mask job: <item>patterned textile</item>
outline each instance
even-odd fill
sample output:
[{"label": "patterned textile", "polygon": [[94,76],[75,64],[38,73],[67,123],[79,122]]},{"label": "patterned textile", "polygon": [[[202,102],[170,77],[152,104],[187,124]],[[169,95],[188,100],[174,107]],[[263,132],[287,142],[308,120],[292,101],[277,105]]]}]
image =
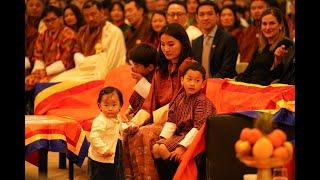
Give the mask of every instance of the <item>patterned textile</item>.
[{"label": "patterned textile", "polygon": [[158,173],[153,160],[152,153],[152,147],[159,138],[159,135],[161,131],[163,126],[158,124],[152,124],[141,127],[135,135],[125,137],[123,141],[123,162],[125,174],[125,178],[139,180],[155,180],[159,179]]},{"label": "patterned textile", "polygon": [[[143,104],[145,99],[139,94],[135,91],[134,91],[130,97],[129,102],[131,106],[132,109],[130,109],[130,114],[131,114],[135,115],[141,108]],[[150,82],[151,83],[153,75],[154,72],[149,73],[145,78],[149,81],[147,82]]]},{"label": "patterned textile", "polygon": [[34,51],[33,61],[38,60],[43,60],[46,67],[55,62],[61,59],[66,69],[70,69],[70,68],[74,67],[73,55],[74,51],[74,47],[76,43],[77,39],[77,37],[74,31],[68,27],[64,26],[61,27],[61,28],[52,34],[47,30],[39,35],[37,40],[35,44]]},{"label": "patterned textile", "polygon": [[258,45],[258,39],[257,35],[259,30],[258,31],[258,27],[254,25],[250,25],[244,32],[244,34],[241,39],[240,42],[242,42],[240,46],[239,47],[240,58],[240,62],[250,62],[255,51]]},{"label": "patterned textile", "polygon": [[171,122],[177,125],[177,128],[173,136],[167,139],[162,139],[157,142],[160,144],[165,144],[169,151],[174,151],[178,144],[193,127],[199,130],[206,120],[209,115],[215,114],[216,110],[212,102],[203,94],[199,92],[187,98],[185,91],[184,91],[176,97],[172,103],[169,111],[168,118],[168,122]]},{"label": "patterned textile", "polygon": [[76,52],[80,52],[85,56],[93,55],[96,54],[95,46],[97,43],[101,43],[101,41],[102,31],[105,24],[103,21],[101,24],[93,29],[87,25],[84,26],[79,29],[78,35],[78,39],[79,39],[76,46]]}]

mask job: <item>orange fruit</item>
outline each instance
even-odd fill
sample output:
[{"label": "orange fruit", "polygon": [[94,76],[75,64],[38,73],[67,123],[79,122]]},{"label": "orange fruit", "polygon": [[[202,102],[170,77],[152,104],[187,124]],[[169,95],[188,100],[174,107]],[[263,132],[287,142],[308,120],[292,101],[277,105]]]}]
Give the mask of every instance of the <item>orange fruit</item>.
[{"label": "orange fruit", "polygon": [[293,154],[294,150],[292,143],[288,141],[284,142],[283,146],[288,150],[290,158]]},{"label": "orange fruit", "polygon": [[235,149],[236,153],[242,155],[246,155],[250,154],[251,150],[251,147],[249,142],[247,141],[238,140],[235,144]]},{"label": "orange fruit", "polygon": [[279,129],[275,129],[269,134],[273,133],[271,134],[275,134],[276,137],[277,135],[277,137],[282,139],[283,143],[284,142],[287,140],[287,136],[285,132],[283,130]]},{"label": "orange fruit", "polygon": [[268,138],[272,143],[275,148],[282,146],[285,141],[284,142],[283,138],[280,133],[277,133],[273,131],[274,132],[272,132],[266,136],[268,137]]},{"label": "orange fruit", "polygon": [[272,156],[278,158],[284,159],[288,159],[289,157],[289,151],[283,146],[279,147],[278,147],[274,149]]},{"label": "orange fruit", "polygon": [[253,147],[253,156],[258,159],[264,159],[268,158],[272,155],[273,151],[273,146],[271,142],[268,138],[264,137],[261,137],[261,138],[257,140]]},{"label": "orange fruit", "polygon": [[242,130],[240,134],[240,139],[244,141],[247,140],[248,140],[248,139],[250,135],[251,129],[249,128],[246,128],[242,129]]},{"label": "orange fruit", "polygon": [[249,140],[250,144],[255,144],[257,140],[263,136],[262,132],[258,129],[256,128],[254,128],[250,130],[250,136],[248,138],[248,142]]}]

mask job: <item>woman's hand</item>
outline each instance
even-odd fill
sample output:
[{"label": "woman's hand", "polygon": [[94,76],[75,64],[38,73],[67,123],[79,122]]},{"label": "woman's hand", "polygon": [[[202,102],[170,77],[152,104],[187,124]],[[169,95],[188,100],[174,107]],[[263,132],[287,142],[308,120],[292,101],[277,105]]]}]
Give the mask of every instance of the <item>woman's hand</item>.
[{"label": "woman's hand", "polygon": [[171,151],[171,155],[169,157],[170,160],[181,161],[181,158],[184,153],[185,153],[186,149],[186,148],[182,146],[178,146],[172,153]]},{"label": "woman's hand", "polygon": [[281,62],[282,57],[286,55],[288,53],[288,49],[287,51],[285,45],[282,45],[276,49],[274,53],[275,56],[273,65],[271,69],[273,69],[278,66]]}]

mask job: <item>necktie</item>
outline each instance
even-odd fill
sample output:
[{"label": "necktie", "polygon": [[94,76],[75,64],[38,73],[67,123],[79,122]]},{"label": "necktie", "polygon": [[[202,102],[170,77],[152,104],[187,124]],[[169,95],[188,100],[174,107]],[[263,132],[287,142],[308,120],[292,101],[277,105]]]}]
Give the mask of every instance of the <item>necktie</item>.
[{"label": "necktie", "polygon": [[209,57],[211,48],[210,45],[211,45],[210,38],[211,40],[210,36],[206,35],[205,34],[203,43],[202,60],[202,66],[205,68],[207,77],[209,77],[210,73],[210,62]]}]

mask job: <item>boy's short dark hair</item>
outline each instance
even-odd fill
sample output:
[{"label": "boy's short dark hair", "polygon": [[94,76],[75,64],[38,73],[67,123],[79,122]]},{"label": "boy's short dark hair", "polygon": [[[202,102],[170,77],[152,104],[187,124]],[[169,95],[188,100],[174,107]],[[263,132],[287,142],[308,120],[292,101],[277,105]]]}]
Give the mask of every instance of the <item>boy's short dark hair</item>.
[{"label": "boy's short dark hair", "polygon": [[143,43],[136,46],[130,50],[128,55],[129,59],[130,60],[131,60],[135,63],[141,64],[145,66],[146,67],[150,65],[150,64],[155,65],[156,65],[156,61],[157,57],[158,54],[156,49],[153,46]]},{"label": "boy's short dark hair", "polygon": [[202,65],[198,62],[193,62],[195,63],[192,63],[186,66],[182,72],[182,77],[185,76],[188,70],[191,70],[200,72],[202,75],[203,80],[205,80],[206,75],[206,71]]},{"label": "boy's short dark hair", "polygon": [[104,88],[100,90],[98,98],[97,103],[101,103],[102,97],[105,95],[110,94],[114,92],[116,92],[116,93],[118,96],[120,102],[120,106],[124,105],[123,104],[123,96],[120,90],[114,87],[108,86],[109,87],[104,87]]}]

